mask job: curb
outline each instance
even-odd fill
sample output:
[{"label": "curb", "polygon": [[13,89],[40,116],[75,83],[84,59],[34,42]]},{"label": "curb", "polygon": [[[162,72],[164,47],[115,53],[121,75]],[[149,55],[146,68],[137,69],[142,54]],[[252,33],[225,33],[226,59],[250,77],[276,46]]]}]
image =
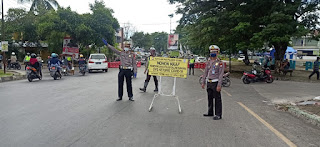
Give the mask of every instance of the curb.
[{"label": "curb", "polygon": [[[27,78],[27,76],[25,75],[12,75],[14,76],[1,77],[0,79],[0,83],[5,82],[18,80],[22,80]],[[20,74],[15,72],[14,72],[16,74]]]},{"label": "curb", "polygon": [[288,108],[288,112],[289,112],[293,115],[299,117],[297,118],[301,118],[306,121],[310,123],[319,127],[320,127],[320,116],[314,115],[316,114],[311,114],[307,112],[302,110],[297,107],[291,106],[286,107]]}]

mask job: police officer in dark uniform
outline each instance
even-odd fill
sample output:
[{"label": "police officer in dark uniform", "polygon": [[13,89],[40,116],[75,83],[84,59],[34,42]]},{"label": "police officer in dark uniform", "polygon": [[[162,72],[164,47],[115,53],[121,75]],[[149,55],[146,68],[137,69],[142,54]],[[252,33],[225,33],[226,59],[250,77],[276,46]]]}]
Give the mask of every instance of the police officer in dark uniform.
[{"label": "police officer in dark uniform", "polygon": [[[210,60],[206,64],[203,81],[202,82],[202,86],[203,90],[205,88],[205,84],[207,83],[208,103],[208,113],[204,114],[205,117],[209,116],[210,118],[212,115],[214,120],[218,120],[222,119],[222,108],[221,91],[222,79],[223,81],[224,67],[225,69],[223,62],[218,59],[217,57],[219,53],[220,49],[219,47],[215,45],[211,45],[209,48],[210,52]],[[214,112],[213,110],[213,99],[215,99],[215,110]],[[214,114],[215,111],[215,115]]]},{"label": "police officer in dark uniform", "polygon": [[117,101],[121,101],[122,100],[123,92],[124,77],[126,78],[126,82],[128,95],[130,101],[134,101],[133,97],[132,88],[132,71],[135,73],[137,73],[137,68],[136,61],[134,57],[134,54],[130,52],[130,45],[128,44],[126,44],[123,51],[120,51],[118,50],[114,47],[107,43],[107,41],[103,39],[103,42],[112,50],[117,54],[120,55],[120,70],[118,76],[118,97]]}]

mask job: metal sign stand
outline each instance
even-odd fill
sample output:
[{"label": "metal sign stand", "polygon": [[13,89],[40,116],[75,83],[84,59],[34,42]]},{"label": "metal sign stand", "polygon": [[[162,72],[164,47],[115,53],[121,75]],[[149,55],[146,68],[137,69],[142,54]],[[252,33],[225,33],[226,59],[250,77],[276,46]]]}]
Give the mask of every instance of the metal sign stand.
[{"label": "metal sign stand", "polygon": [[149,112],[152,110],[154,101],[156,97],[162,96],[175,97],[178,103],[178,107],[179,113],[183,112],[181,110],[181,108],[178,96],[175,95],[176,93],[175,94],[176,90],[176,77],[174,77],[174,79],[173,90],[171,94],[167,95],[162,92],[162,88],[161,84],[162,78],[160,75],[158,94],[155,94],[149,108]]}]

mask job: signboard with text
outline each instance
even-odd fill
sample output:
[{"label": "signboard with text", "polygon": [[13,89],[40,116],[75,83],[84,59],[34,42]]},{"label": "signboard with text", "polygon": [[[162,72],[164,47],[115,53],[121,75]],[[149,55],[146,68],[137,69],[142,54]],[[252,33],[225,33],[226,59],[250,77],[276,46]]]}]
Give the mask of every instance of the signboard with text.
[{"label": "signboard with text", "polygon": [[159,57],[150,57],[149,63],[148,66],[148,71],[149,75],[159,76],[172,77],[185,78],[187,77],[188,67],[188,60],[186,59],[171,58]]}]

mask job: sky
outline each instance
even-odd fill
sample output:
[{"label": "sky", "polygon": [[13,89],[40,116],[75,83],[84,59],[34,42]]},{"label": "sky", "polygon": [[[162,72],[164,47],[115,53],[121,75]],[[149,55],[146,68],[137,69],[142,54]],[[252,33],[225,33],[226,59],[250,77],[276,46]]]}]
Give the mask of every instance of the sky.
[{"label": "sky", "polygon": [[[103,0],[106,6],[114,10],[114,16],[122,27],[126,23],[130,23],[134,27],[136,31],[141,31],[146,33],[159,32],[163,31],[169,33],[170,29],[170,21],[169,14],[174,14],[171,25],[172,25],[172,30],[175,29],[181,16],[181,15],[175,15],[176,5],[170,5],[168,0]],[[66,7],[70,6],[72,10],[77,12],[81,14],[90,12],[89,5],[90,3],[94,3],[94,0],[57,0],[61,7]],[[4,0],[4,9],[6,13],[9,8],[24,8],[29,10],[31,3],[23,3],[23,4],[16,2],[19,0]]]}]

